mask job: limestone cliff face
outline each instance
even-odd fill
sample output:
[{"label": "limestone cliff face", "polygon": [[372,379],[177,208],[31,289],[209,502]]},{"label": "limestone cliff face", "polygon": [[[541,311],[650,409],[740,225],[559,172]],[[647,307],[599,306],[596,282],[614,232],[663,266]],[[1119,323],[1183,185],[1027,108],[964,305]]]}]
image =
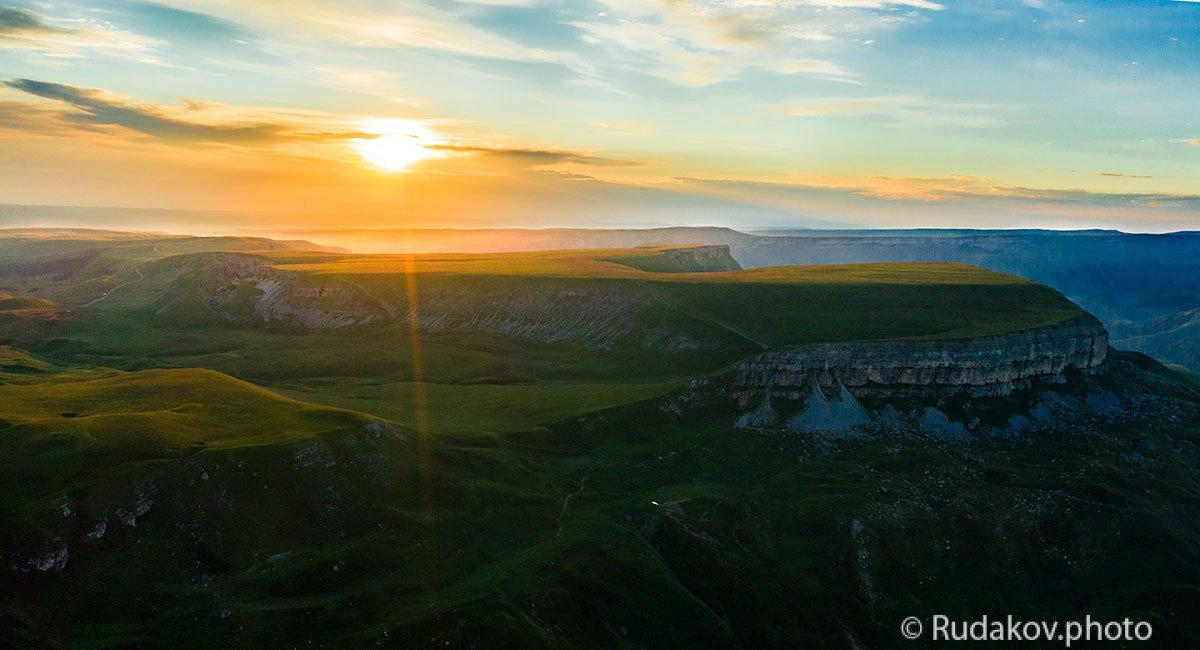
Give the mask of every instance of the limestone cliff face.
[{"label": "limestone cliff face", "polygon": [[973,396],[1006,396],[1037,381],[1063,384],[1072,368],[1089,375],[1101,371],[1108,348],[1108,334],[1096,318],[1086,314],[1055,325],[1001,335],[965,339],[928,341],[886,341],[819,344],[769,352],[746,360],[735,371],[734,390],[746,399],[770,386],[777,395],[782,388],[794,398],[807,394],[812,381],[831,391],[840,383],[856,397],[900,398],[933,396],[945,392],[964,392]]},{"label": "limestone cliff face", "polygon": [[635,329],[637,313],[651,303],[644,291],[620,285],[564,281],[516,282],[482,285],[470,283],[441,284],[421,288],[417,309],[410,308],[405,300],[389,304],[389,309],[410,324],[415,322],[422,332],[482,333],[528,340],[546,344],[568,342],[599,349],[609,349]]},{"label": "limestone cliff face", "polygon": [[159,314],[178,319],[213,318],[244,326],[297,328],[306,330],[333,329],[368,323],[386,315],[381,306],[358,288],[342,282],[309,283],[299,274],[274,268],[268,259],[254,255],[230,253],[216,253],[191,256],[183,261],[185,269],[155,306]]},{"label": "limestone cliff face", "polygon": [[669,250],[664,253],[679,263],[682,269],[689,272],[705,272],[734,271],[742,268],[731,255],[729,245],[710,245],[708,246],[695,246]]}]

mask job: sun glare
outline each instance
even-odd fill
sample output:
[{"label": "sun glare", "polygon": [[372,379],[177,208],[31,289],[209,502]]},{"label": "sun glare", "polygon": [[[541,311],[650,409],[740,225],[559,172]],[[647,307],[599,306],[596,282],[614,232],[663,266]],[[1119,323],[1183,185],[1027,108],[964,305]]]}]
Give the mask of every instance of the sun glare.
[{"label": "sun glare", "polygon": [[429,147],[442,143],[432,131],[418,122],[404,119],[377,119],[363,122],[363,130],[368,133],[378,134],[377,137],[356,139],[352,142],[352,146],[364,161],[384,172],[393,173],[406,171],[413,163],[443,155],[440,151]]}]

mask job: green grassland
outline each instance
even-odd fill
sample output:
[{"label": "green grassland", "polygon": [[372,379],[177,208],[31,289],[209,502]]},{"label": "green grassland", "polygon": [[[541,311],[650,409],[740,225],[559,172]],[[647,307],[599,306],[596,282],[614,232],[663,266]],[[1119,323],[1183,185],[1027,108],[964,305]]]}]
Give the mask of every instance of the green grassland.
[{"label": "green grassland", "polygon": [[251,237],[200,237],[145,233],[132,233],[79,229],[0,229],[0,292],[31,294],[72,307],[91,303],[115,287],[138,280],[138,271],[147,264],[170,256],[219,251],[250,252],[268,250],[339,250],[301,241],[282,241]]},{"label": "green grassland", "polygon": [[[1023,280],[963,265],[911,264],[784,268],[712,273],[648,272],[628,265],[631,256],[650,269],[663,257],[661,248],[629,251],[580,251],[491,255],[361,256],[302,261],[297,254],[272,255],[279,267],[352,284],[383,302],[420,306],[422,295],[443,293],[465,285],[481,298],[541,290],[547,294],[583,292],[599,283],[644,300],[637,327],[688,333],[707,342],[682,358],[659,355],[634,338],[602,353],[563,345],[545,346],[482,337],[418,332],[419,342],[426,348],[424,378],[430,382],[431,422],[453,422],[477,428],[510,430],[555,420],[544,416],[543,410],[561,416],[609,407],[626,395],[647,398],[690,378],[716,371],[761,350],[807,343],[866,339],[951,338],[996,334],[1056,323],[1079,314],[1079,308],[1056,292]],[[387,391],[361,386],[350,391],[360,398],[346,404],[403,419],[393,406],[406,400],[370,400],[367,395],[387,395]],[[318,393],[301,384],[276,385],[319,402]],[[475,396],[489,399],[461,399],[463,385],[474,387],[487,382]],[[502,399],[503,407],[494,409],[490,399]],[[411,333],[401,332],[397,340],[411,339]],[[450,408],[438,408],[444,395]]]},{"label": "green grassland", "polygon": [[[207,367],[308,401],[369,411],[411,425],[419,418],[430,430],[487,433],[514,431],[661,394],[689,379],[717,371],[762,350],[814,342],[869,339],[961,337],[1000,333],[1055,323],[1079,314],[1080,310],[1057,292],[1022,279],[954,264],[892,264],[776,268],[723,272],[682,272],[666,247],[467,255],[356,255],[229,238],[116,239],[114,243],[52,239],[37,244],[54,245],[51,253],[25,254],[23,265],[0,275],[18,279],[73,308],[68,319],[35,327],[26,322],[0,323],[0,335],[55,362],[130,369]],[[573,296],[600,294],[633,304],[619,326],[627,333],[602,348],[569,339],[549,343],[490,332],[422,331],[390,318],[347,331],[281,332],[234,326],[213,317],[186,289],[162,312],[163,299],[209,258],[203,252],[222,247],[253,254],[313,286],[346,285],[404,313],[444,295],[463,295],[469,312],[486,316],[499,298],[525,295],[546,320],[573,309]],[[659,340],[685,339],[681,350],[668,351]],[[12,241],[0,238],[0,247],[18,248]]]},{"label": "green grassland", "polygon": [[0,528],[11,533],[22,528],[30,509],[49,508],[44,499],[58,499],[74,486],[93,484],[138,471],[147,466],[179,459],[196,453],[249,446],[290,443],[300,439],[364,426],[375,419],[364,414],[294,401],[214,371],[198,368],[125,372],[97,368],[62,370],[22,352],[8,349],[0,357],[0,399],[5,453],[0,456],[0,470],[7,479],[0,490],[0,500],[9,505],[0,516]]},{"label": "green grassland", "polygon": [[[1096,617],[1149,619],[1166,646],[1187,642],[1199,610],[1200,557],[1191,541],[1200,530],[1195,420],[1200,414],[1196,385],[1144,358],[1119,356],[1106,387],[1128,397],[1153,389],[1158,396],[1136,420],[1115,423],[1087,415],[1057,428],[966,440],[898,430],[849,439],[757,435],[732,430],[706,410],[680,419],[647,403],[611,409],[537,430],[486,438],[400,429],[378,438],[368,433],[366,416],[301,404],[211,372],[47,370],[1,387],[21,422],[0,432],[19,443],[5,449],[6,475],[21,477],[3,486],[6,544],[20,560],[68,546],[71,556],[62,572],[14,572],[0,591],[0,639],[87,647],[255,645],[430,647],[485,645],[492,647],[905,647],[895,628],[904,616],[1006,614],[1069,620],[1083,610]],[[152,418],[151,432],[88,411],[111,402],[127,417]],[[24,439],[30,426],[56,441]],[[101,520],[109,526],[98,540],[86,537]],[[132,525],[120,521],[150,502]]]},{"label": "green grassland", "polygon": [[451,282],[475,282],[495,292],[510,290],[518,283],[562,281],[566,279],[615,283],[632,291],[649,291],[665,306],[724,328],[755,342],[773,347],[829,341],[905,338],[954,338],[1003,333],[1057,323],[1081,313],[1078,307],[1057,292],[1030,281],[961,264],[917,263],[773,267],[739,271],[679,273],[661,246],[627,250],[573,251],[464,255],[359,255],[347,257],[326,254],[314,260],[288,253],[271,255],[278,268],[338,278],[386,298],[407,290],[410,276],[417,292]]},{"label": "green grassland", "polygon": [[[691,398],[690,379],[719,373],[762,350],[825,340],[972,337],[1052,324],[1081,313],[1059,293],[1021,279],[960,265],[897,264],[688,273],[657,248],[492,255],[360,256],[246,239],[142,237],[60,231],[32,247],[0,236],[0,288],[18,300],[48,300],[68,311],[55,318],[0,319],[0,646],[191,647],[904,647],[896,629],[903,616],[1009,614],[1049,621],[1091,615],[1151,619],[1158,640],[1179,648],[1195,636],[1200,583],[1197,383],[1141,356],[1117,354],[1111,371],[1091,383],[1059,387],[1064,400],[1107,395],[1125,405],[1120,418],[1085,411],[1056,425],[966,438],[884,428],[849,438],[757,434],[731,428],[732,407]],[[314,287],[349,286],[396,312],[345,330],[280,330],[229,321],[179,291],[207,254],[226,250],[258,256]],[[410,306],[450,305],[472,317],[510,309],[502,299],[518,296],[534,315],[575,310],[574,297],[594,295],[631,307],[597,317],[625,333],[597,344],[584,338],[537,340],[500,330],[421,328],[399,318]],[[685,395],[693,409],[682,414],[662,406]]]}]

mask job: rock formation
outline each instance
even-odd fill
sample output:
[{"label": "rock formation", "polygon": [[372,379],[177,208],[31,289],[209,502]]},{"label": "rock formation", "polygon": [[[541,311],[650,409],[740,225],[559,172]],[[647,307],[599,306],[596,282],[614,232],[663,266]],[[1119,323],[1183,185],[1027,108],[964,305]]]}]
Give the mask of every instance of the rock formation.
[{"label": "rock formation", "polygon": [[380,304],[355,286],[336,280],[326,280],[316,283],[300,274],[275,268],[267,258],[255,255],[232,253],[208,253],[181,257],[176,263],[182,265],[183,271],[157,303],[156,310],[161,315],[181,320],[212,318],[237,325],[294,328],[306,330],[333,329],[369,323],[387,314]]},{"label": "rock formation", "polygon": [[685,247],[665,251],[666,255],[679,263],[680,267],[689,272],[703,272],[736,271],[742,268],[731,255],[729,245],[710,245]]},{"label": "rock formation", "polygon": [[1086,314],[1058,324],[996,336],[945,340],[905,340],[816,344],[768,352],[744,361],[735,372],[734,391],[743,394],[760,394],[769,386],[776,395],[785,394],[793,399],[804,399],[813,380],[829,393],[834,394],[839,381],[856,397],[891,398],[924,398],[947,392],[963,392],[972,396],[1006,396],[1019,389],[1031,386],[1035,382],[1064,383],[1072,369],[1091,375],[1101,370],[1108,350],[1107,332],[1095,317]]}]

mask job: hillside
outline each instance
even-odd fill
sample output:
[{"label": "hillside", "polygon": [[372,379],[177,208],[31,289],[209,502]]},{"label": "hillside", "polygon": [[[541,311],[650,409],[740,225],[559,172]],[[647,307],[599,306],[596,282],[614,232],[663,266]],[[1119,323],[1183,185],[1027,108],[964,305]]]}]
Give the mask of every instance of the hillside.
[{"label": "hillside", "polygon": [[[1200,396],[1194,379],[1141,356],[1109,351],[1104,327],[1056,291],[1022,279],[960,264],[913,263],[736,269],[726,248],[678,246],[488,254],[358,255],[225,242],[235,250],[166,250],[118,244],[62,243],[82,265],[62,267],[63,250],[24,252],[21,266],[0,278],[14,299],[63,305],[59,319],[0,320],[0,490],[0,645],[133,646],[300,645],[422,647],[795,646],[896,648],[898,619],[958,601],[1012,613],[1067,616],[1075,605],[1097,614],[1139,612],[1167,642],[1189,639],[1200,604],[1186,586],[1200,578],[1195,472]],[[121,268],[105,288],[75,285],[100,260]],[[1153,562],[1138,559],[1143,548],[1162,549]],[[1063,589],[1088,596],[1065,604]]]},{"label": "hillside", "polygon": [[[123,643],[139,638],[131,613],[157,606],[149,597],[188,611],[209,599],[182,595],[202,580],[205,563],[248,562],[266,548],[298,549],[322,539],[321,529],[351,530],[342,509],[353,509],[371,488],[389,484],[394,473],[415,477],[412,433],[368,415],[297,402],[210,370],[188,369],[125,373],[102,369],[57,369],[18,351],[8,350],[0,383],[0,470],[6,478],[0,490],[0,546],[6,575],[0,590],[0,640],[6,647],[81,642],[92,644]],[[50,611],[97,624],[85,633],[47,625]]]},{"label": "hillside", "polygon": [[1200,308],[1182,311],[1136,323],[1126,323],[1114,328],[1115,343],[1123,348],[1142,351],[1166,362],[1195,369],[1200,363]]},{"label": "hillside", "polygon": [[[903,647],[893,629],[902,617],[963,602],[947,612],[968,617],[972,604],[1025,616],[1069,617],[1081,606],[1096,616],[1119,617],[1135,611],[1167,646],[1186,642],[1200,606],[1186,587],[1200,577],[1194,481],[1200,396],[1193,385],[1145,358],[1123,356],[1095,383],[1033,394],[1032,419],[1016,434],[967,437],[884,420],[856,435],[760,435],[729,426],[737,411],[718,399],[720,382],[554,424],[546,430],[490,439],[419,435],[352,414],[303,406],[208,372],[48,375],[32,383],[0,386],[22,422],[0,429],[0,461],[6,474],[4,525],[5,580],[0,590],[0,639],[10,646],[43,643],[93,647],[305,643],[308,638],[339,646],[436,647],[483,644],[516,647],[691,645],[699,647],[753,647],[793,643],[832,647]],[[109,416],[88,411],[109,402],[126,405]],[[150,431],[126,425],[145,416],[154,423]],[[190,405],[189,391],[215,406]],[[1062,590],[1084,595],[1066,603]]]},{"label": "hillside", "polygon": [[108,292],[140,282],[140,272],[146,264],[174,255],[218,251],[303,250],[318,251],[338,251],[342,249],[321,246],[303,241],[284,241],[250,237],[205,237],[79,229],[0,229],[0,291],[12,294],[30,294],[71,307],[95,304],[107,299]]},{"label": "hillside", "polygon": [[[89,485],[101,492],[113,492],[126,474],[150,463],[164,467],[202,453],[217,453],[244,447],[287,444],[340,431],[391,426],[363,414],[318,407],[280,397],[261,388],[206,369],[155,370],[127,373],[96,369],[57,370],[19,351],[8,351],[7,373],[0,376],[0,400],[3,404],[4,472],[10,479],[3,487],[3,503],[50,510],[50,502],[33,500],[35,494],[64,501],[73,485]],[[10,533],[27,528],[29,512],[5,509],[0,519],[0,528]],[[112,510],[104,504],[90,504],[92,510]]]},{"label": "hillside", "polygon": [[[963,265],[903,264],[783,267],[726,271],[724,260],[710,272],[683,272],[674,259],[676,248],[662,247],[627,250],[571,251],[502,254],[390,256],[386,255],[326,256],[310,261],[291,255],[272,256],[277,269],[345,281],[395,309],[408,304],[409,277],[420,300],[446,293],[468,294],[473,284],[494,295],[510,295],[537,288],[545,297],[533,296],[523,302],[553,304],[552,294],[567,285],[611,287],[628,296],[646,293],[648,301],[655,301],[766,346],[837,340],[964,336],[1000,333],[1057,323],[1082,312],[1060,295],[1032,282]],[[747,310],[744,306],[758,302],[772,305],[771,310]],[[873,317],[887,312],[887,319]]]},{"label": "hillside", "polygon": [[[305,251],[210,252],[163,255],[140,263],[128,284],[78,297],[68,320],[35,328],[0,325],[0,333],[25,348],[67,364],[101,364],[129,370],[162,367],[206,367],[249,380],[300,399],[370,412],[413,426],[424,402],[424,425],[447,431],[512,431],[657,395],[673,386],[772,348],[841,341],[907,339],[939,340],[1000,334],[1053,325],[1081,315],[1079,309],[1058,293],[1027,281],[961,265],[911,264],[731,270],[727,252],[718,248],[663,247],[461,255],[362,255]],[[27,278],[46,285],[48,295],[80,295],[48,274]]]},{"label": "hillside", "polygon": [[[786,265],[844,264],[891,262],[957,262],[1028,278],[1058,290],[1099,318],[1111,330],[1141,330],[1141,334],[1130,334],[1124,345],[1200,371],[1200,357],[1173,344],[1187,341],[1172,334],[1172,327],[1156,333],[1156,322],[1187,318],[1187,313],[1200,307],[1200,233],[1132,234],[1109,230],[1058,231],[1029,229],[1020,230],[932,229],[852,230],[780,229],[742,232],[725,228],[671,228],[637,230],[603,229],[487,230],[418,229],[389,231],[335,230],[296,232],[319,241],[337,243],[359,252],[494,252],[562,248],[588,249],[653,244],[729,245],[731,256],[744,268]],[[1168,349],[1172,354],[1170,358],[1160,356]]]}]

